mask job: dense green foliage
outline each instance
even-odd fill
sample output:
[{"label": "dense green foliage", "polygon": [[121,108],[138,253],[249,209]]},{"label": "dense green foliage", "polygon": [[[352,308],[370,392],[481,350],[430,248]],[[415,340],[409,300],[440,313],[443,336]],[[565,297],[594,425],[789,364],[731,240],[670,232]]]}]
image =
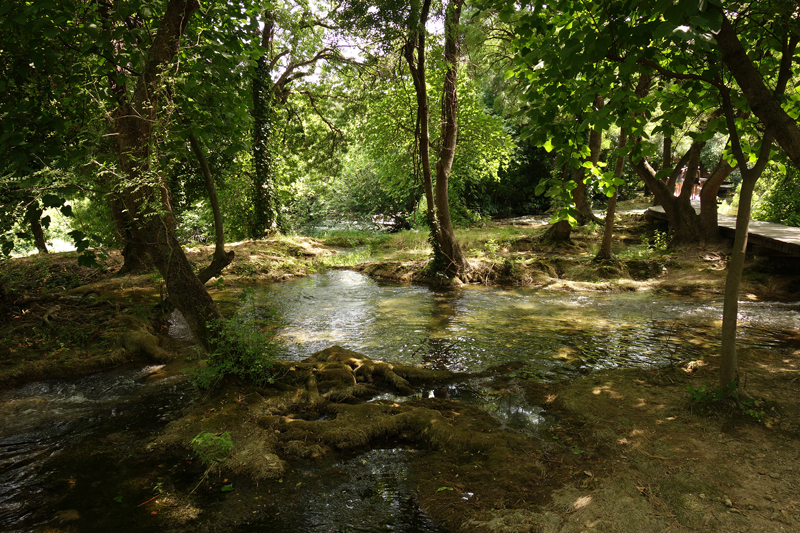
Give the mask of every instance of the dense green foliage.
[{"label": "dense green foliage", "polygon": [[[174,66],[169,72],[155,130],[157,170],[167,177],[181,240],[205,242],[213,236],[213,220],[199,165],[189,148],[186,133],[191,126],[204,147],[219,194],[227,240],[240,240],[261,226],[253,184],[258,172],[254,156],[258,144],[270,155],[269,201],[296,230],[354,222],[394,221],[398,227],[424,226],[424,196],[416,160],[413,86],[397,51],[415,2],[310,4],[304,0],[273,2],[242,0],[231,3],[212,3],[188,26]],[[615,151],[649,161],[661,171],[666,137],[676,157],[695,142],[706,143],[700,160],[710,170],[726,152],[728,125],[713,111],[719,107],[719,82],[728,87],[734,108],[749,108],[716,52],[713,36],[720,26],[718,13],[703,3],[667,0],[652,2],[479,2],[481,10],[463,17],[465,68],[459,78],[459,139],[449,187],[454,222],[468,225],[489,217],[541,213],[555,201],[570,218],[571,174],[581,170],[590,195],[601,200],[614,189],[632,191],[643,184],[630,168],[620,181],[609,177]],[[144,4],[131,0],[120,1],[115,12],[106,12],[96,4],[75,0],[63,3],[6,1],[0,9],[1,162],[0,223],[3,251],[31,249],[38,223],[47,241],[57,236],[74,241],[80,249],[124,244],[107,199],[119,188],[114,138],[109,135],[109,118],[126,85],[118,82],[142,66],[142,52],[153,39],[166,1]],[[781,20],[791,9],[789,3],[774,0],[761,8],[725,1],[732,13],[744,13],[737,30],[768,83],[774,80],[780,58]],[[797,217],[793,175],[780,172],[763,185],[758,217],[792,223]],[[441,44],[429,27],[430,131],[438,129],[443,67]],[[254,86],[260,62],[273,105],[265,141],[254,142]],[[735,118],[746,154],[757,154],[756,117]],[[597,164],[589,162],[588,135],[592,130],[603,132],[602,152]],[[52,209],[71,218],[71,227],[54,232]],[[635,96],[636,85],[646,73],[654,75],[646,96]],[[620,126],[632,136],[628,146],[612,150]],[[431,19],[440,25],[444,6],[433,1]],[[265,35],[258,23],[270,12],[273,33]],[[795,116],[796,92],[790,92],[782,103]],[[762,38],[768,24],[776,28],[773,37]],[[606,101],[601,109],[592,104],[598,94]]]},{"label": "dense green foliage", "polygon": [[800,172],[795,166],[790,166],[774,174],[767,188],[761,196],[754,209],[753,218],[760,220],[800,227]]},{"label": "dense green foliage", "polygon": [[212,322],[210,327],[215,338],[215,347],[206,361],[206,366],[194,372],[190,380],[197,388],[206,389],[214,387],[226,376],[232,376],[252,384],[261,385],[271,380],[270,368],[274,360],[275,342],[270,333],[274,328],[275,324],[272,312],[265,306],[256,304],[252,299],[252,291],[243,291],[240,296],[241,307],[234,316]]}]

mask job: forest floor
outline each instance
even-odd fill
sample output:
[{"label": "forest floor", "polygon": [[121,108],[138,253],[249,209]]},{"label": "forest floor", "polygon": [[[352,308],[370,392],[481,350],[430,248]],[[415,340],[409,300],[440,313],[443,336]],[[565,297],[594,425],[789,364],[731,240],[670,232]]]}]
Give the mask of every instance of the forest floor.
[{"label": "forest floor", "polygon": [[[754,400],[746,405],[686,391],[716,384],[717,359],[712,356],[654,370],[632,369],[608,370],[555,383],[538,383],[518,367],[494,368],[487,385],[499,396],[521,392],[529,404],[543,407],[548,429],[534,438],[505,429],[478,409],[440,398],[362,403],[357,399],[381,390],[408,392],[436,380],[458,381],[469,376],[432,376],[397,367],[395,371],[354,353],[306,363],[305,374],[277,389],[257,389],[230,382],[168,426],[159,436],[141,445],[140,455],[189,456],[191,439],[201,428],[217,433],[230,430],[239,446],[220,474],[242,486],[257,486],[262,496],[284,494],[292,488],[279,483],[290,465],[344,451],[362,451],[370,446],[403,445],[420,451],[408,468],[422,508],[447,531],[530,532],[798,531],[800,520],[800,332],[786,330],[785,336],[797,349],[777,353],[767,347],[740,354],[740,371]],[[165,361],[175,356],[166,328],[158,275],[114,276],[120,258],[112,253],[104,271],[76,267],[73,253],[11,260],[3,265],[0,332],[0,388],[40,378],[77,375],[133,361]],[[595,227],[575,230],[569,244],[544,244],[537,237],[545,228],[499,223],[458,235],[474,269],[468,278],[455,282],[530,286],[557,291],[668,291],[686,295],[723,293],[728,243],[671,252],[660,247],[659,227],[636,215],[623,217],[616,229],[617,261],[594,263],[601,230]],[[373,241],[351,237],[338,242],[286,237],[231,245],[238,256],[222,277],[208,283],[213,296],[247,285],[290,279],[326,268],[351,267],[378,278],[440,283],[425,272],[426,235],[405,234]],[[272,507],[241,498],[203,507],[200,493],[193,495],[175,483],[144,511],[158,517],[165,531],[237,530]],[[741,298],[796,302],[800,278],[793,263],[752,259],[747,263]],[[367,367],[374,390],[365,392],[353,386],[346,395],[332,384],[351,380]],[[189,249],[189,258],[201,267],[214,250],[203,247]],[[51,531],[81,531],[80,522],[66,521]],[[141,473],[141,487],[152,486],[152,472]],[[330,379],[308,378],[321,372]],[[340,253],[345,245],[356,252]]]}]

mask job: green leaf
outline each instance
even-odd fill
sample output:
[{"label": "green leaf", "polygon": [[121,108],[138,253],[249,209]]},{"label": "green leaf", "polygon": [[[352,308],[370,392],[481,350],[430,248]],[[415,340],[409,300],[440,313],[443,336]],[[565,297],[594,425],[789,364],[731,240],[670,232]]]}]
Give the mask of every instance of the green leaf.
[{"label": "green leaf", "polygon": [[220,489],[223,492],[233,491],[234,490],[232,482],[231,484],[225,485]]},{"label": "green leaf", "polygon": [[96,254],[93,252],[84,250],[78,258],[78,265],[91,268],[96,268],[100,266],[96,259]]},{"label": "green leaf", "polygon": [[448,490],[451,491],[455,489],[452,487],[442,486],[437,489],[437,492],[440,492]]},{"label": "green leaf", "polygon": [[49,194],[43,195],[42,202],[45,207],[59,207],[64,204],[64,199],[57,195]]}]

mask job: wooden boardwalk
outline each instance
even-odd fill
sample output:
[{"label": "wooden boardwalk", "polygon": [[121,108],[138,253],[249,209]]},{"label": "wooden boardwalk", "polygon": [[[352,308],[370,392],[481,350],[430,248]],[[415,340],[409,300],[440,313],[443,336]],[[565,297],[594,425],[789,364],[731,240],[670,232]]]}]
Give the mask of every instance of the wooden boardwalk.
[{"label": "wooden boardwalk", "polygon": [[[753,220],[751,219],[749,224],[748,245],[757,256],[785,256],[800,257],[800,228]],[[718,224],[721,235],[734,239],[736,218],[732,216],[718,215]],[[653,206],[648,209],[646,215],[666,221],[666,215],[662,206]],[[699,202],[691,202],[699,214]]]}]

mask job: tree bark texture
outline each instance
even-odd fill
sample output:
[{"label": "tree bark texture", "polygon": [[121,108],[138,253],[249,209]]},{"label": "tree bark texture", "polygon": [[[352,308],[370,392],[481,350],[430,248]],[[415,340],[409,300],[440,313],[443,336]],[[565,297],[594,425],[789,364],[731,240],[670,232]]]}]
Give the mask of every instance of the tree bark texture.
[{"label": "tree bark texture", "polygon": [[[618,187],[615,186],[614,194],[609,198],[605,221],[603,238],[601,248],[595,259],[598,260],[610,260],[613,256],[611,249],[615,216],[615,212],[618,193]],[[623,155],[619,155],[617,158],[613,175],[616,180],[622,176],[625,161]],[[622,149],[627,143],[627,135],[624,128],[621,128],[619,138],[619,145]]]},{"label": "tree bark texture", "polygon": [[121,195],[115,192],[109,193],[111,213],[117,234],[122,247],[123,265],[117,273],[119,276],[140,272],[146,269],[148,265],[147,252],[146,247],[142,244],[134,240],[131,230],[133,222],[126,210]]},{"label": "tree bark texture", "polygon": [[128,181],[122,188],[121,197],[131,221],[130,231],[134,241],[145,248],[164,279],[170,300],[183,315],[198,340],[208,349],[210,341],[207,323],[220,317],[217,307],[194,272],[175,236],[174,220],[166,186],[152,161],[153,129],[157,116],[162,71],[174,57],[178,49],[180,38],[191,16],[199,7],[198,0],[170,0],[163,15],[155,38],[147,53],[147,60],[142,73],[136,81],[131,99],[121,102],[115,114],[120,169]]},{"label": "tree bark texture", "polygon": [[214,220],[215,238],[215,250],[212,262],[197,275],[203,285],[212,278],[218,276],[221,271],[234,260],[235,253],[232,251],[226,253],[224,249],[225,242],[222,215],[216,190],[214,181],[207,160],[198,140],[194,134],[193,130],[190,126],[188,133],[191,147],[200,165],[211,205]]},{"label": "tree bark texture", "polygon": [[463,0],[452,0],[447,7],[445,22],[445,59],[446,71],[444,80],[442,117],[441,148],[436,167],[436,207],[440,228],[440,246],[441,252],[447,262],[444,272],[449,276],[455,276],[464,272],[469,265],[456,239],[450,215],[448,189],[450,175],[454,158],[457,138],[457,112],[458,108],[457,87],[457,69],[460,50],[461,34],[459,26]]}]

